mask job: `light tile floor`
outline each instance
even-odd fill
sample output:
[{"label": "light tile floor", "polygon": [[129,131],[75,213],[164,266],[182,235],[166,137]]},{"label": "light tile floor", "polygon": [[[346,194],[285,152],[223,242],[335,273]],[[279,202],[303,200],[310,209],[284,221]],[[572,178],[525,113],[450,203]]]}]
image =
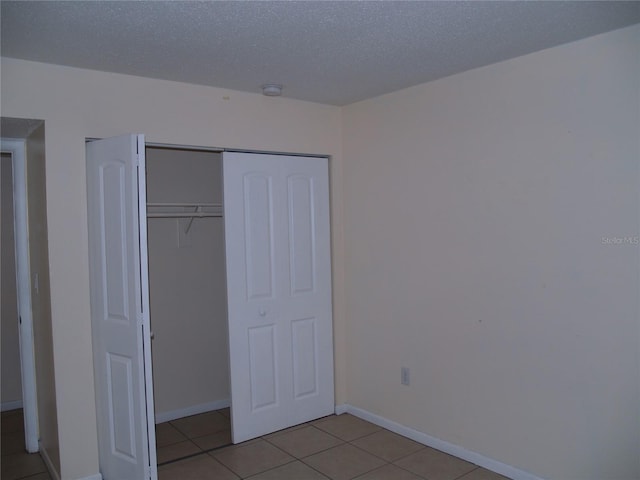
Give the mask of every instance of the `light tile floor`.
[{"label": "light tile floor", "polygon": [[[418,443],[348,414],[327,417],[236,445],[231,445],[229,411],[224,409],[156,425],[159,480],[235,480],[239,479],[262,480],[506,480],[506,478],[470,463]],[[51,480],[39,455],[25,453],[22,410],[1,413],[2,444],[1,480]]]},{"label": "light tile floor", "polygon": [[[506,480],[506,478],[470,463],[418,443],[348,414],[330,416],[240,444],[223,446],[230,441],[229,409],[186,418],[158,425],[156,430],[158,438],[159,480],[235,480],[239,479],[262,480]],[[189,452],[187,459],[179,459],[182,452]]]}]

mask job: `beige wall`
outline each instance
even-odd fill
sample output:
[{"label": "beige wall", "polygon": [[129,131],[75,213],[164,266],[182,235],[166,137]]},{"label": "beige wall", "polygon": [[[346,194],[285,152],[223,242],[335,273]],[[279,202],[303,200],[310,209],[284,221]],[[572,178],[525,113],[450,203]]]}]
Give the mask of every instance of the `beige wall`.
[{"label": "beige wall", "polygon": [[1,402],[4,409],[14,405],[22,400],[21,381],[21,372],[19,350],[18,313],[14,233],[12,162],[10,154],[2,154],[2,158],[0,178],[2,183],[0,189],[2,196],[0,200],[1,211],[0,215],[2,228],[0,242],[2,255],[1,260],[1,311],[0,315],[1,325],[0,337],[1,341]]},{"label": "beige wall", "polygon": [[[148,235],[151,327],[154,334],[152,346],[155,410],[157,415],[175,417],[182,412],[194,414],[194,408],[220,408],[230,399],[226,294],[226,282],[223,217],[193,219],[189,229],[190,220],[186,218],[148,218]],[[222,203],[221,155],[217,153],[148,148],[146,152],[147,172],[147,202],[152,203]],[[184,232],[188,230],[178,241],[178,230]]]},{"label": "beige wall", "polygon": [[45,144],[45,126],[41,125],[26,138],[26,167],[29,249],[29,261],[31,285],[31,295],[37,392],[39,443],[40,448],[50,460],[56,472],[60,473],[59,441],[58,437],[53,339],[51,310],[47,222]]},{"label": "beige wall", "polygon": [[[640,479],[640,384],[638,282],[639,250],[633,238],[621,245],[606,244],[606,238],[639,236],[640,27],[636,26],[464,73],[348,106],[343,115],[347,324],[347,397],[350,404],[544,478],[568,480]],[[411,386],[400,386],[400,366],[411,368]]]},{"label": "beige wall", "polygon": [[[85,156],[84,137],[104,137],[130,132],[145,133],[149,142],[326,154],[331,155],[334,274],[334,315],[336,335],[336,366],[344,365],[344,319],[342,314],[343,294],[341,208],[341,110],[336,107],[212,88],[105,73],[3,58],[1,68],[2,116],[44,119],[46,129],[47,203],[55,380],[62,479],[74,479],[96,474],[98,463],[89,307]],[[338,400],[345,401],[343,371],[336,371]]]}]

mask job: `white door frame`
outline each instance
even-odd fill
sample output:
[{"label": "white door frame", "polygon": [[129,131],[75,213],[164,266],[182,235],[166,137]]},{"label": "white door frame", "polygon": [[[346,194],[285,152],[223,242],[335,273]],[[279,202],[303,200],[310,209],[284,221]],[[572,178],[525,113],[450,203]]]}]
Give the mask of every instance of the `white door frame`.
[{"label": "white door frame", "polygon": [[18,300],[18,312],[20,317],[19,334],[22,387],[25,437],[25,447],[28,452],[33,453],[39,451],[38,438],[38,417],[36,388],[35,355],[33,327],[28,239],[28,222],[25,141],[20,139],[9,139],[1,138],[1,150],[11,154],[13,170],[14,226],[16,257],[16,268]]}]

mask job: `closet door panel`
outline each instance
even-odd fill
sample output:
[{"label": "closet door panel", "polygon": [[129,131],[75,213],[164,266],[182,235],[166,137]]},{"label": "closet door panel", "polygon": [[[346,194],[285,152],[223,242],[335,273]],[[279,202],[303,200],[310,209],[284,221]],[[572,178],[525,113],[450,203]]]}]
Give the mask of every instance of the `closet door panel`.
[{"label": "closet door panel", "polygon": [[250,365],[251,389],[251,404],[252,412],[256,412],[259,410],[276,406],[278,402],[278,398],[276,344],[276,326],[272,324],[264,326],[249,328],[248,333]]},{"label": "closet door panel", "polygon": [[243,182],[244,198],[244,227],[246,232],[245,247],[247,290],[247,296],[249,300],[254,300],[273,297],[274,272],[273,263],[274,252],[273,247],[274,243],[273,234],[273,198],[272,179],[270,175],[262,173],[251,173],[244,176]]},{"label": "closet door panel", "polygon": [[[104,241],[100,242],[100,256],[102,260],[101,272],[105,298],[103,315],[104,321],[122,322],[126,325],[131,322],[128,296],[129,282],[128,271],[132,270],[128,266],[127,246],[125,241],[127,233],[126,220],[125,163],[120,161],[116,161],[102,165],[98,168],[99,186],[102,198],[99,204],[99,217],[100,227],[104,233]],[[111,201],[110,197],[117,198],[117,202]]]},{"label": "closet door panel", "polygon": [[330,414],[334,411],[333,368],[329,233],[328,159],[257,154],[225,153],[223,159],[226,253],[233,442],[236,443]]},{"label": "closet door panel", "polygon": [[290,274],[291,294],[296,295],[314,291],[316,274],[315,270],[316,256],[314,240],[315,236],[314,201],[314,186],[313,179],[305,176],[296,175],[288,177],[288,219],[290,250]]},{"label": "closet door panel", "polygon": [[294,398],[298,400],[310,395],[314,395],[318,393],[318,358],[316,327],[316,318],[305,318],[292,321],[291,324],[293,357],[292,361],[294,384],[293,382]]}]

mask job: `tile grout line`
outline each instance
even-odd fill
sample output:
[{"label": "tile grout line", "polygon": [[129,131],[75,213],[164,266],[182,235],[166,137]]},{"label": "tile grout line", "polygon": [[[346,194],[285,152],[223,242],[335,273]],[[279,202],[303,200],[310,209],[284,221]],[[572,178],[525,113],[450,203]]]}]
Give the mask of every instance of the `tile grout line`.
[{"label": "tile grout line", "polygon": [[[290,464],[301,461],[293,456],[293,460],[267,469],[263,471],[256,473],[247,477],[239,477],[247,480],[251,480],[251,478],[252,478],[277,469]],[[239,475],[236,471],[232,472],[238,475]]]},{"label": "tile grout line", "polygon": [[300,460],[281,449],[276,445],[273,444],[264,438],[264,436],[260,436],[262,437],[257,437],[257,439],[262,440],[266,442],[270,445],[279,450],[279,451],[292,458],[292,460],[256,473],[247,477],[242,477],[239,472],[237,472],[229,467],[227,465],[213,457],[216,460],[242,479],[244,478],[249,479],[254,476],[264,473]]},{"label": "tile grout line", "polygon": [[[317,454],[325,452],[332,449],[343,445],[348,443],[348,442],[335,436],[323,431],[319,429],[317,430],[321,432],[325,433],[338,440],[342,443],[335,445],[317,451],[305,456],[301,457],[297,457],[290,453],[285,451],[287,454],[301,461],[306,458],[310,457]],[[274,444],[268,439],[261,437],[266,441],[275,447],[283,450],[282,448],[278,447],[278,445]],[[286,433],[282,434],[286,436]],[[277,435],[275,438],[281,435]]]},{"label": "tile grout line", "polygon": [[157,464],[158,467],[178,462],[179,461],[195,457],[201,455],[216,451],[234,445],[231,443],[220,446],[205,450],[181,457],[163,462]]},{"label": "tile grout line", "polygon": [[[162,462],[157,462],[157,467],[159,467],[177,462],[198,456],[202,454],[207,454],[234,444],[231,443],[208,449],[201,448],[194,440],[225,431],[228,429],[225,428],[201,435],[196,436],[192,436],[173,423],[174,421],[182,419],[174,419],[156,425],[156,426],[165,424],[170,426],[173,428],[185,438],[162,446],[163,447],[158,447],[156,442],[156,449],[172,446],[184,442],[189,442],[201,451]],[[193,417],[215,413],[230,421],[230,419],[219,410],[214,410],[209,412],[205,412],[188,416],[183,418]]]},{"label": "tile grout line", "polygon": [[[459,480],[463,478],[464,476],[468,475],[482,467],[477,466],[479,465],[473,464],[475,468],[474,468],[468,472],[465,473],[453,480]],[[457,458],[456,456],[455,458]]]},{"label": "tile grout line", "polygon": [[[420,479],[425,480],[429,480],[428,478],[418,474],[399,465],[397,465],[394,463],[390,463],[390,464],[399,469],[405,471],[414,475]],[[404,458],[406,457],[401,457]]]},{"label": "tile grout line", "polygon": [[330,477],[327,476],[322,472],[318,470],[314,467],[313,466],[308,464],[301,459],[299,461],[309,468],[326,478],[330,480],[331,480]]}]

